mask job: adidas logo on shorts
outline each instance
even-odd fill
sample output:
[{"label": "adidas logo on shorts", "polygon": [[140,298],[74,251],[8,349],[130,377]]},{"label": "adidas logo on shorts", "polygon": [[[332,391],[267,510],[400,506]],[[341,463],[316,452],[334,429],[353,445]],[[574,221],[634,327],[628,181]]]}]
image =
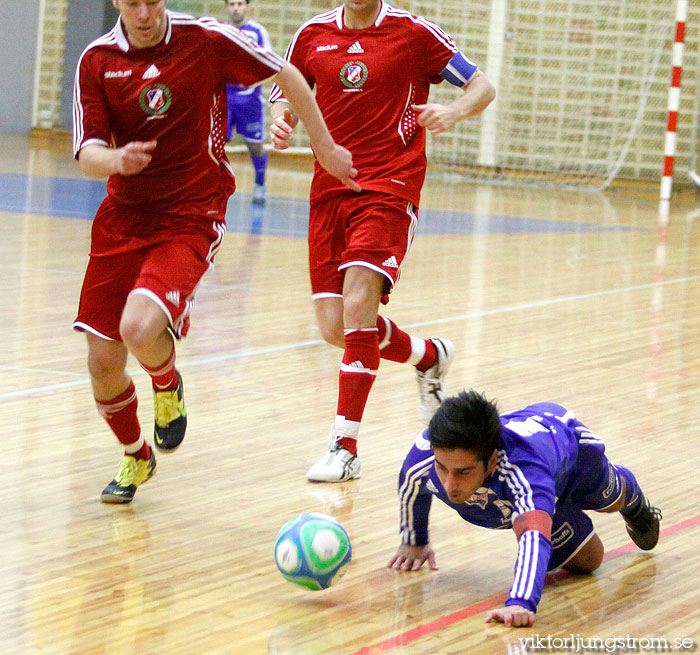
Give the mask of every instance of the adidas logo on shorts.
[{"label": "adidas logo on shorts", "polygon": [[180,295],[179,291],[172,290],[166,292],[165,296],[167,301],[168,301],[174,305],[178,306],[180,303]]},{"label": "adidas logo on shorts", "polygon": [[382,266],[384,266],[388,268],[397,268],[398,270],[398,263],[395,257],[396,256],[391,256],[382,263]]}]

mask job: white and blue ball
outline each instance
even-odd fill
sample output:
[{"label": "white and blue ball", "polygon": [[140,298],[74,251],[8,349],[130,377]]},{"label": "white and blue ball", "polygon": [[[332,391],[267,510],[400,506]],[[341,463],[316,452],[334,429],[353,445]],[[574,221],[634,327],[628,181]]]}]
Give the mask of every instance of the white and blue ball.
[{"label": "white and blue ball", "polygon": [[340,523],[330,516],[320,513],[304,513],[288,521],[280,530],[275,546],[275,561],[284,578],[290,582],[312,590],[320,590],[328,588],[342,577],[351,559],[351,543],[347,533]]}]

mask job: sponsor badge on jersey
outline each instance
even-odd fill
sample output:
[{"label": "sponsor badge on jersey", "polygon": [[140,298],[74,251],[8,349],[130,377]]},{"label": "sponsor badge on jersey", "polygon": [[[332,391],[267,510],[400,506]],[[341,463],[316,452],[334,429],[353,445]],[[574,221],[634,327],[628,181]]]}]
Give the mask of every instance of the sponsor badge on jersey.
[{"label": "sponsor badge on jersey", "polygon": [[368,68],[362,61],[350,61],[343,66],[340,72],[340,77],[343,84],[349,88],[359,88],[366,82],[368,75]]},{"label": "sponsor badge on jersey", "polygon": [[571,539],[574,535],[574,530],[569,522],[565,522],[553,533],[551,535],[551,541],[553,549],[559,548]]},{"label": "sponsor badge on jersey", "polygon": [[139,98],[140,105],[144,112],[149,115],[159,115],[165,113],[168,109],[172,101],[172,95],[170,90],[164,85],[159,83],[157,84],[151,84],[145,87],[141,92]]}]

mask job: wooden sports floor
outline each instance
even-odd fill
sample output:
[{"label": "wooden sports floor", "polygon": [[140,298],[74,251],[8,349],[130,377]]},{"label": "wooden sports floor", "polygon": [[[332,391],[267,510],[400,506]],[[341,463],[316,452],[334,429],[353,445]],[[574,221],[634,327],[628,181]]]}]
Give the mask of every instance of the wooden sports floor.
[{"label": "wooden sports floor", "polygon": [[[606,443],[612,461],[630,466],[664,516],[659,546],[649,554],[634,549],[617,514],[592,517],[608,552],[605,562],[592,577],[554,576],[546,586],[534,628],[516,629],[483,622],[486,610],[502,604],[511,582],[516,546],[512,533],[471,527],[440,503],[434,503],[430,526],[439,572],[398,573],[384,568],[398,545],[396,479],[404,456],[419,430],[414,376],[409,367],[383,362],[368,404],[360,440],[363,478],[341,486],[307,483],[304,472],[322,454],[335,405],[339,351],[321,342],[313,317],[306,268],[305,219],[310,163],[271,158],[268,203],[263,211],[250,211],[251,166],[245,157],[234,158],[241,192],[230,203],[230,229],[213,270],[199,288],[189,337],[179,347],[178,364],[185,381],[189,423],[187,439],[176,454],[160,455],[157,476],[140,488],[131,506],[101,505],[99,492],[115,473],[122,452],[94,408],[86,370],[84,337],[70,330],[88,253],[91,216],[105,189],[82,178],[65,144],[30,143],[22,137],[1,137],[0,142],[0,423],[2,430],[0,601],[0,653],[8,655],[434,655],[527,653],[529,644],[553,651],[565,639],[638,640],[636,653],[663,639],[679,653],[700,642],[700,507],[696,483],[700,472],[700,210],[694,190],[675,195],[667,231],[658,229],[659,209],[655,193],[617,191],[606,194],[430,181],[425,190],[418,234],[386,314],[417,335],[448,337],[459,350],[447,380],[450,391],[472,386],[497,399],[503,411],[546,399],[567,405]],[[278,530],[291,516],[310,511],[328,512],[342,522],[351,536],[354,558],[344,579],[326,592],[309,592],[285,582],[275,568],[272,551]],[[143,427],[148,433],[154,417],[149,382],[132,359]]]}]

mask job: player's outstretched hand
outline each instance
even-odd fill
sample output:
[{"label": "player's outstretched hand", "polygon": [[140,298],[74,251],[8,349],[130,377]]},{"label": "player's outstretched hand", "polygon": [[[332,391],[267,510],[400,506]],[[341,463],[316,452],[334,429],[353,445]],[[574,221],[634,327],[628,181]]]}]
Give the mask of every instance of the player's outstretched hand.
[{"label": "player's outstretched hand", "polygon": [[430,545],[426,545],[418,546],[401,544],[394,555],[386,567],[404,571],[418,571],[427,560],[430,570],[438,570],[434,552]]},{"label": "player's outstretched hand", "polygon": [[140,173],[150,162],[152,158],[152,153],[158,142],[153,140],[146,142],[131,142],[120,148],[115,151],[117,158],[117,167],[118,173],[124,176],[134,175]]},{"label": "player's outstretched hand", "polygon": [[317,159],[320,165],[329,173],[335,177],[352,190],[358,192],[362,190],[354,179],[357,175],[357,171],[352,164],[352,156],[349,150],[334,143],[330,150],[322,152],[314,150]]},{"label": "player's outstretched hand", "polygon": [[285,109],[284,114],[273,121],[270,126],[270,138],[274,149],[279,150],[284,150],[289,147],[293,139],[293,131],[298,122],[298,118],[289,109]]},{"label": "player's outstretched hand", "polygon": [[536,617],[535,613],[525,608],[518,605],[512,605],[490,611],[486,614],[486,622],[501,622],[507,627],[529,627],[533,625]]},{"label": "player's outstretched hand", "polygon": [[419,105],[411,105],[411,109],[417,114],[417,120],[418,124],[427,129],[433,135],[437,135],[445,132],[451,129],[456,123],[458,119],[453,109],[448,106],[440,104],[423,104]]}]

